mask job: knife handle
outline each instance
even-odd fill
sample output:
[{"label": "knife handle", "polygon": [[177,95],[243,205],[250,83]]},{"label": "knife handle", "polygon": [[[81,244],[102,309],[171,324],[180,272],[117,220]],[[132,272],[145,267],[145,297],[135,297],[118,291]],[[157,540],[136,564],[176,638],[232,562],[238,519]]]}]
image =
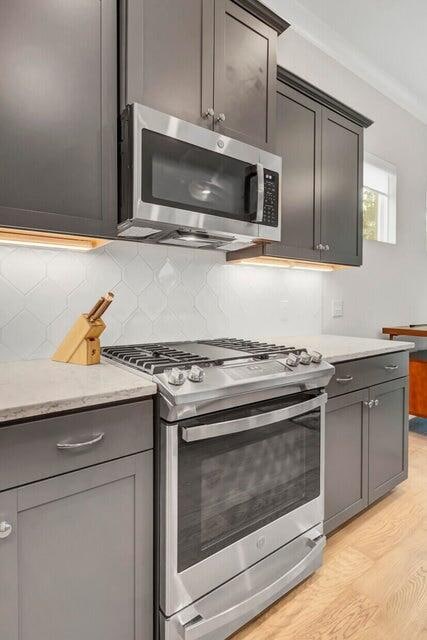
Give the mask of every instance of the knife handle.
[{"label": "knife handle", "polygon": [[101,300],[101,304],[97,305],[95,310],[92,314],[88,315],[89,322],[94,322],[100,318],[109,307],[114,298],[114,294],[109,291]]}]

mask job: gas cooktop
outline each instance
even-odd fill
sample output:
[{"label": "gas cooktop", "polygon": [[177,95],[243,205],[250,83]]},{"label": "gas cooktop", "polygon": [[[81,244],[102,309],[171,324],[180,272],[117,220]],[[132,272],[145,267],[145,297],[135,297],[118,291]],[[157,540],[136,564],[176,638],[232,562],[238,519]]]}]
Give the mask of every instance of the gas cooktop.
[{"label": "gas cooktop", "polygon": [[288,345],[281,345],[235,338],[216,339],[182,342],[154,343],[104,347],[102,355],[113,363],[151,376],[157,385],[160,398],[160,414],[168,421],[215,411],[220,409],[303,391],[321,389],[328,383],[334,371],[333,367],[323,360],[320,353]]},{"label": "gas cooktop", "polygon": [[246,357],[250,357],[254,360],[260,360],[267,359],[271,356],[287,357],[292,353],[298,358],[305,350],[287,346],[234,338],[216,339],[186,342],[158,343],[117,346],[106,347],[102,349],[103,356],[152,375],[161,373],[170,368],[178,367],[185,370],[194,366],[203,367],[219,365]]}]

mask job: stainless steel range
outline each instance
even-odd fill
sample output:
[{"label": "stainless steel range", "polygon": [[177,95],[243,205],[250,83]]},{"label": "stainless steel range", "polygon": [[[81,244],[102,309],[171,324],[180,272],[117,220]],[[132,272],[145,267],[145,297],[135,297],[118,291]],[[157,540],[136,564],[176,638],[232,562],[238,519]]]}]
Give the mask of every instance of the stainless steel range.
[{"label": "stainless steel range", "polygon": [[220,339],[183,343],[151,344],[104,348],[103,354],[112,360],[151,374],[159,389],[160,410],[158,452],[159,486],[159,627],[161,640],[223,640],[309,575],[320,566],[323,552],[324,442],[325,388],[335,369],[323,360],[321,354],[292,347],[234,339]]}]

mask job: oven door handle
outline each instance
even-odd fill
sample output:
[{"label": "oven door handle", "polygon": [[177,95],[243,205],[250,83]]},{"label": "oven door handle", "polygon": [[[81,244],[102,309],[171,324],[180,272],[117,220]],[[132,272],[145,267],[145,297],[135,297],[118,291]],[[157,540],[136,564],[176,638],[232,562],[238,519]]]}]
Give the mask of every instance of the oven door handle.
[{"label": "oven door handle", "polygon": [[181,625],[180,636],[183,640],[201,640],[206,637],[214,637],[213,634],[236,621],[250,614],[252,618],[262,611],[276,600],[287,590],[292,586],[294,581],[303,573],[305,568],[311,566],[322,555],[326,540],[324,535],[319,535],[316,539],[307,541],[311,549],[303,559],[278,579],[240,603],[209,618],[201,618],[197,622]]},{"label": "oven door handle", "polygon": [[223,422],[208,424],[182,428],[182,439],[187,442],[191,442],[238,433],[270,425],[285,420],[293,418],[297,416],[313,410],[325,404],[327,400],[327,394],[323,393],[312,399],[281,409],[256,415]]}]

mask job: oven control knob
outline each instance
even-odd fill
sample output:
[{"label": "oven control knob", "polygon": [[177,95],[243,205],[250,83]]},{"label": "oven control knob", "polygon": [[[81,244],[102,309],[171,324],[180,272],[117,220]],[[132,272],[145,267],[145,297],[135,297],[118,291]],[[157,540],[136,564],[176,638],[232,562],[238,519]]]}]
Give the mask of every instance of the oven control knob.
[{"label": "oven control knob", "polygon": [[304,351],[305,352],[302,352],[300,356],[300,360],[301,364],[305,365],[309,365],[312,361],[312,357],[309,353]]},{"label": "oven control knob", "polygon": [[286,359],[286,364],[292,367],[296,367],[299,363],[300,361],[300,357],[293,353],[290,353]]},{"label": "oven control knob", "polygon": [[319,364],[321,363],[323,358],[322,354],[316,351],[313,351],[311,354],[312,363]]},{"label": "oven control knob", "polygon": [[205,374],[204,370],[200,367],[196,365],[192,365],[188,375],[188,379],[193,382],[202,382],[204,378]]},{"label": "oven control knob", "polygon": [[182,385],[185,381],[185,376],[184,371],[183,371],[178,368],[173,368],[168,372],[167,377],[167,379],[170,384],[178,386]]}]

